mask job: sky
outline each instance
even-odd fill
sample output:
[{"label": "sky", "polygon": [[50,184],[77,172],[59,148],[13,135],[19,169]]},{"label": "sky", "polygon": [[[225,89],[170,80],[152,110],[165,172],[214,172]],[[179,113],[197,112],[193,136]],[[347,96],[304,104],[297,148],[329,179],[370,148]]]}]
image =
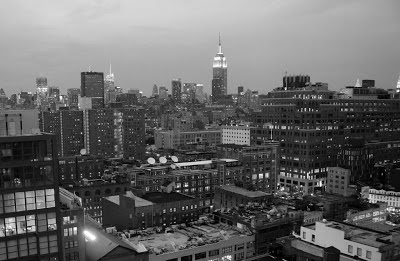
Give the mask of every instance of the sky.
[{"label": "sky", "polygon": [[172,78],[181,78],[183,82],[203,83],[206,92],[211,93],[212,61],[218,49],[218,33],[221,32],[222,48],[228,63],[228,93],[236,93],[238,85],[264,94],[281,85],[286,70],[290,74],[309,74],[312,82],[327,82],[331,90],[338,90],[348,85],[354,85],[357,79],[375,79],[377,87],[388,89],[395,87],[400,71],[400,0],[394,0],[227,0],[75,0],[2,0],[2,11],[0,18],[0,76],[2,80],[0,86],[9,95],[22,91],[35,91],[35,78],[41,75],[48,77],[48,85],[60,87],[62,93],[66,93],[67,88],[80,88],[80,72],[88,70],[90,65],[92,71],[108,72],[111,61],[116,84],[125,90],[140,89],[146,95],[151,94],[153,84],[170,88]]}]

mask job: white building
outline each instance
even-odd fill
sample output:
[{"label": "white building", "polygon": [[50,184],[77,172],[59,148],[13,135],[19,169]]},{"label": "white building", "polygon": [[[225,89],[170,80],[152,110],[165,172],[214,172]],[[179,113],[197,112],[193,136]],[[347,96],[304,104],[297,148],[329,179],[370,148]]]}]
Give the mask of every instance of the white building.
[{"label": "white building", "polygon": [[251,127],[248,125],[244,126],[223,126],[222,129],[222,144],[231,144],[242,145],[246,145],[250,146],[250,139]]},{"label": "white building", "polygon": [[357,256],[363,260],[371,260],[375,261],[384,260],[394,260],[394,247],[392,235],[379,232],[344,223],[323,220],[323,222],[318,222],[314,225],[306,226],[301,227],[300,235],[294,235],[303,241],[325,248],[332,246],[338,249],[343,254],[350,256]]},{"label": "white building", "polygon": [[400,207],[400,192],[381,190],[373,189],[369,189],[369,194],[368,198],[370,203],[372,203],[383,202],[388,204],[388,207]]}]

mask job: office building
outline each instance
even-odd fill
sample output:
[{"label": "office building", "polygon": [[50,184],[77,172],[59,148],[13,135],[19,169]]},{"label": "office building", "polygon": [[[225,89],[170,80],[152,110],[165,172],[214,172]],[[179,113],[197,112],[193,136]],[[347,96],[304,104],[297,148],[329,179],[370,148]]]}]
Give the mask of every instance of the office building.
[{"label": "office building", "polygon": [[213,65],[213,69],[212,90],[212,102],[216,102],[224,96],[227,95],[227,63],[226,58],[222,52],[222,47],[220,37],[219,38],[218,52],[214,58]]},{"label": "office building", "polygon": [[56,111],[44,111],[40,113],[41,131],[48,133],[52,133],[56,135],[58,150],[58,155],[61,157],[79,155],[84,146],[83,111],[73,110],[60,110]]},{"label": "office building", "polygon": [[340,222],[325,221],[318,222],[314,225],[304,226],[301,227],[300,232],[301,233],[295,236],[302,241],[321,247],[332,246],[338,249],[342,255],[356,256],[360,259],[365,260],[372,260],[376,261],[385,260],[394,260],[394,249],[395,245],[392,236],[388,233],[384,233]]},{"label": "office building", "polygon": [[[398,111],[400,107],[400,100],[377,99],[369,100],[341,99],[325,99],[317,98],[299,99],[290,98],[280,99],[264,99],[261,111],[253,113],[253,122],[259,126],[269,124],[273,139],[281,141],[280,183],[284,186],[311,194],[315,188],[326,186],[327,167],[338,166],[350,169],[352,174],[352,183],[356,180],[370,180],[370,165],[361,165],[353,156],[359,153],[368,151],[368,146],[376,146],[376,151],[371,159],[374,164],[383,159],[379,154],[384,154],[391,160],[396,158],[392,155],[398,155],[398,147],[389,146],[384,144],[400,140],[400,122],[398,118]],[[354,146],[349,145],[358,140],[362,142],[355,142]],[[357,165],[358,169],[351,168]],[[317,97],[318,92],[314,92]],[[380,145],[376,145],[376,140]]]},{"label": "office building", "polygon": [[87,72],[81,72],[81,97],[91,98],[92,102],[92,107],[93,109],[97,109],[104,108],[104,74],[101,72],[94,72],[91,71]]},{"label": "office building", "polygon": [[84,134],[85,148],[88,154],[96,155],[100,155],[107,158],[122,157],[126,159],[132,158],[139,159],[143,159],[145,151],[145,129],[144,110],[140,107],[135,108],[101,109],[98,110],[89,109],[84,112]]},{"label": "office building", "polygon": [[237,125],[233,126],[225,125],[226,126],[222,126],[222,139],[221,143],[224,144],[228,144],[245,145],[250,146],[251,141],[250,136],[251,128],[255,128],[248,125]]},{"label": "office building", "polygon": [[223,158],[236,159],[243,165],[243,171],[236,181],[237,183],[246,188],[262,191],[268,193],[274,193],[277,191],[278,175],[279,171],[280,147],[279,142],[274,141],[264,142],[264,145],[255,145],[249,146],[229,144],[222,144],[217,147],[217,157]]},{"label": "office building", "polygon": [[174,79],[173,81],[172,79],[171,86],[172,94],[172,98],[174,101],[179,103],[181,100],[182,86],[181,79]]},{"label": "office building", "polygon": [[44,103],[46,102],[47,94],[48,92],[47,77],[42,76],[36,78],[36,83],[37,91],[36,89],[37,98],[36,103],[37,101],[37,106],[39,106],[39,107]]},{"label": "office building", "polygon": [[242,86],[238,86],[238,95],[244,95],[244,87]]},{"label": "office building", "polygon": [[155,83],[153,86],[152,93],[152,97],[154,97],[158,95],[159,95],[159,91],[157,86]]},{"label": "office building", "polygon": [[0,219],[0,260],[22,260],[64,260],[62,230],[58,181],[56,141],[53,134],[37,134],[35,135],[0,135],[0,142]]}]

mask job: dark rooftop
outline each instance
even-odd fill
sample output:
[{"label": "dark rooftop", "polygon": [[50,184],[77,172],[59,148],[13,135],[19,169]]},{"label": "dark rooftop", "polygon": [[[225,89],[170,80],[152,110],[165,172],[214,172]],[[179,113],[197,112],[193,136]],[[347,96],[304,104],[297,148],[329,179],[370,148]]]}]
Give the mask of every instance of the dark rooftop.
[{"label": "dark rooftop", "polygon": [[183,194],[182,194],[175,192],[166,193],[160,192],[150,192],[145,194],[141,197],[144,199],[154,203],[164,203],[177,201],[188,200],[192,199],[194,198]]}]

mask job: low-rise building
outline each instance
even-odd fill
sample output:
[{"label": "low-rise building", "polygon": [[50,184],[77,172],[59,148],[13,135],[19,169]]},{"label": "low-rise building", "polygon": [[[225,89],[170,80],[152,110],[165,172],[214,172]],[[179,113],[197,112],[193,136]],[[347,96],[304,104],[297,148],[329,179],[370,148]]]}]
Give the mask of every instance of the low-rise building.
[{"label": "low-rise building", "polygon": [[154,226],[163,227],[178,224],[196,221],[198,219],[200,212],[197,199],[180,193],[170,191],[168,192],[151,192],[136,196],[128,190],[127,194],[111,196],[103,199],[103,224],[107,226],[116,226],[117,230],[128,229],[143,229]]},{"label": "low-rise building", "polygon": [[311,244],[323,247],[332,246],[338,249],[342,253],[351,256],[357,256],[364,260],[372,260],[376,261],[383,260],[394,260],[394,248],[395,244],[392,241],[392,236],[389,234],[376,231],[341,222],[325,221],[321,222],[317,222],[315,225],[303,226],[301,227],[300,232],[296,237]]},{"label": "low-rise building", "polygon": [[333,194],[336,194],[341,195],[346,197],[349,196],[356,194],[356,187],[352,186],[350,186],[351,172],[349,169],[345,169],[340,167],[328,167],[327,170],[328,174],[326,184],[326,192]]},{"label": "low-rise building", "polygon": [[104,173],[104,165],[103,160],[105,159],[101,156],[95,155],[81,155],[77,156],[59,157],[58,160],[58,165],[61,182],[64,185],[75,182],[77,182],[83,179],[100,179]]},{"label": "low-rise building", "polygon": [[215,187],[214,199],[214,203],[215,209],[227,208],[231,208],[236,207],[240,205],[244,206],[249,204],[256,203],[260,205],[265,204],[270,204],[272,201],[273,195],[260,191],[252,191],[232,185],[223,185]]},{"label": "low-rise building", "polygon": [[390,191],[385,190],[381,189],[381,190],[370,188],[369,191],[369,196],[368,198],[370,203],[374,203],[383,202],[388,204],[388,207],[392,207],[399,208],[400,206],[400,192]]},{"label": "low-rise building", "polygon": [[86,253],[84,233],[84,211],[82,205],[81,199],[72,193],[60,187],[59,189],[60,197],[60,206],[62,218],[63,218],[61,231],[63,231],[63,242],[64,256],[66,261],[73,260],[79,260],[84,261]]}]

